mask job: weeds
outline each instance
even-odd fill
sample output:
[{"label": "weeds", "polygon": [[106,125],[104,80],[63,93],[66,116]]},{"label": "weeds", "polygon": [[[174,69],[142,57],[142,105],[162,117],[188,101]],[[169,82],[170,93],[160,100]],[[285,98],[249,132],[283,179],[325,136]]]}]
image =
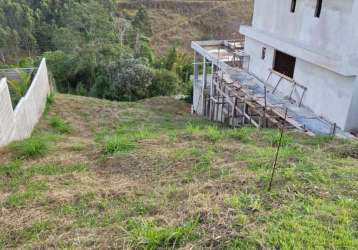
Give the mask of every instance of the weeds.
[{"label": "weeds", "polygon": [[[357,160],[353,158],[356,148],[351,142],[321,138],[315,139],[297,134],[288,134],[279,156],[278,173],[273,192],[267,193],[266,189],[277,142],[277,131],[266,129],[258,130],[254,128],[227,129],[216,127],[214,123],[197,120],[176,110],[176,104],[155,104],[117,103],[80,97],[58,95],[51,111],[51,117],[60,115],[67,120],[79,119],[86,133],[74,134],[47,134],[50,117],[45,118],[35,132],[35,139],[43,140],[49,147],[45,158],[26,157],[18,151],[22,141],[0,151],[0,196],[3,209],[0,221],[5,225],[0,228],[0,248],[45,248],[49,246],[62,247],[97,248],[170,249],[174,248],[223,249],[354,249],[358,248],[357,231],[358,205],[357,201],[358,179]],[[73,140],[75,136],[81,137],[72,145],[62,144],[54,149],[52,141],[61,138]],[[171,113],[165,111],[168,107],[175,111]],[[93,112],[91,109],[111,112]],[[61,109],[65,104],[72,108]],[[96,141],[103,145],[99,150]],[[48,153],[55,150],[59,151],[52,155]],[[198,213],[198,220],[191,219]],[[110,156],[124,152],[116,157]]]},{"label": "weeds", "polygon": [[130,220],[129,219],[127,228],[130,232],[130,235],[129,239],[135,244],[137,248],[142,249],[154,249],[163,248],[165,249],[178,247],[184,241],[193,237],[194,230],[197,223],[191,221],[179,226],[173,226],[157,227],[152,223],[144,220],[140,221]]},{"label": "weeds", "polygon": [[197,125],[191,122],[188,122],[186,125],[186,132],[191,135],[198,134],[200,131],[200,127]]},{"label": "weeds", "polygon": [[349,142],[351,143],[347,143],[336,145],[329,147],[327,151],[332,153],[336,156],[342,158],[346,158],[350,157],[356,159],[358,159],[358,143],[356,142]]},{"label": "weeds", "polygon": [[66,134],[71,133],[73,129],[72,130],[71,126],[59,117],[58,116],[55,116],[51,117],[49,122],[50,126],[56,130],[58,132],[62,134]]},{"label": "weeds", "polygon": [[116,135],[115,136],[109,137],[106,139],[105,144],[105,153],[108,154],[109,154],[128,152],[134,149],[135,149],[136,146],[134,142],[133,142],[128,138],[124,136]]},{"label": "weeds", "polygon": [[46,183],[41,181],[36,181],[34,182],[30,182],[30,183],[26,185],[26,190],[24,191],[18,191],[14,193],[13,193],[7,197],[5,204],[8,207],[17,207],[25,205],[28,201],[31,201],[39,197],[39,196],[42,192],[46,191],[48,187]]},{"label": "weeds", "polygon": [[27,159],[36,157],[43,156],[49,151],[50,147],[49,139],[51,138],[40,136],[34,136],[32,137],[19,142],[17,142],[11,145],[10,148],[12,148],[17,159]]},{"label": "weeds", "polygon": [[208,126],[207,130],[207,134],[206,135],[209,140],[213,142],[215,142],[223,138],[223,133],[217,128],[219,127],[213,126]]},{"label": "weeds", "polygon": [[22,229],[18,229],[18,230],[12,232],[12,235],[7,237],[3,236],[3,237],[0,236],[0,247],[1,245],[1,238],[4,238],[3,239],[4,244],[8,244],[12,245],[17,244],[28,242],[34,240],[39,240],[42,238],[54,228],[54,224],[51,221],[47,220],[39,220],[35,221],[30,225]]},{"label": "weeds", "polygon": [[[272,147],[276,147],[279,145],[280,137],[280,132],[275,130],[274,130],[272,132],[268,134],[268,139]],[[282,137],[281,146],[284,147],[285,147],[293,143],[293,138],[287,134],[285,133],[283,133]]]},{"label": "weeds", "polygon": [[78,163],[74,163],[72,164],[67,165],[51,164],[46,164],[42,165],[34,166],[28,170],[32,175],[59,175],[67,173],[82,172],[87,170],[87,168],[85,164]]},{"label": "weeds", "polygon": [[224,130],[225,136],[226,138],[237,139],[244,143],[246,143],[250,142],[250,136],[253,131],[256,131],[251,128],[247,128],[243,127],[244,128],[240,128],[230,129]]}]

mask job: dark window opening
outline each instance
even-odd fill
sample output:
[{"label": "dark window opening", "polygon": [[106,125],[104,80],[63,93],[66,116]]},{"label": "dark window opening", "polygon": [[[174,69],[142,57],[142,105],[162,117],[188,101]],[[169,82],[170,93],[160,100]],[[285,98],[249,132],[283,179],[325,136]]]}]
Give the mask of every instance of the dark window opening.
[{"label": "dark window opening", "polygon": [[322,6],[322,0],[317,0],[317,2],[315,12],[315,17],[319,18],[321,14]]},{"label": "dark window opening", "polygon": [[294,74],[294,71],[296,62],[296,58],[282,52],[276,50],[275,55],[274,65],[273,69],[278,72],[291,78],[293,78]]},{"label": "dark window opening", "polygon": [[261,58],[263,61],[266,57],[266,48],[264,47],[262,49],[262,53]]},{"label": "dark window opening", "polygon": [[293,14],[295,12],[296,8],[296,0],[291,0],[291,8],[290,10]]}]

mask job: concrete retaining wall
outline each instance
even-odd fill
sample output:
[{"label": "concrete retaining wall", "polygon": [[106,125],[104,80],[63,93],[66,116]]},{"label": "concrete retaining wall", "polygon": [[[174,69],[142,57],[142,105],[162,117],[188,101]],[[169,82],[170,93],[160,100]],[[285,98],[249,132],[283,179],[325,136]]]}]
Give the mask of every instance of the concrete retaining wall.
[{"label": "concrete retaining wall", "polygon": [[8,86],[5,78],[1,79],[0,84],[0,146],[3,146],[13,141],[21,140],[30,137],[33,130],[40,118],[46,106],[46,100],[50,90],[48,75],[45,59],[43,59],[33,80],[26,94],[19,102],[14,110],[12,106]]}]

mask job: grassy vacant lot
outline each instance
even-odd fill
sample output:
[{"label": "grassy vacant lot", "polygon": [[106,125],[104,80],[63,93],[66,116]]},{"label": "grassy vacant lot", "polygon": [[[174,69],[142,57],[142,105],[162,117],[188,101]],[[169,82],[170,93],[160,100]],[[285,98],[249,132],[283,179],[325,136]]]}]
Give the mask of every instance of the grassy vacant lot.
[{"label": "grassy vacant lot", "polygon": [[358,249],[358,144],[325,137],[308,138],[302,135],[292,134],[284,136],[284,147],[280,156],[279,168],[271,194],[266,190],[278,135],[277,131],[246,128],[236,130],[221,128],[188,114],[188,104],[168,98],[156,98],[134,103],[119,103],[66,95],[57,95],[31,138],[0,149],[0,248],[97,248],[170,249],[174,248],[197,249]]}]

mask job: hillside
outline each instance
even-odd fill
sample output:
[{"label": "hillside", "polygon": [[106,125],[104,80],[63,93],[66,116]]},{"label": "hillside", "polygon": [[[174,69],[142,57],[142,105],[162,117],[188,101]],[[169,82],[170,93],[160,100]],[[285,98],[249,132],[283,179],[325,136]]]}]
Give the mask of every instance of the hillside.
[{"label": "hillside", "polygon": [[189,104],[166,97],[158,97],[133,103],[108,101],[83,97],[57,94],[54,99],[50,97],[46,112],[31,138],[0,149],[0,248],[97,248],[170,249],[174,248],[193,249],[358,249],[358,243],[358,166],[357,144],[325,137],[311,138],[292,133],[284,137],[284,146],[279,159],[279,168],[271,193],[266,191],[278,134],[275,130],[235,129],[226,129],[189,114]]},{"label": "hillside", "polygon": [[194,40],[225,39],[236,39],[240,37],[239,28],[241,24],[250,24],[253,10],[253,1],[249,0],[240,0],[236,1],[224,0],[165,0],[143,1],[119,1],[118,8],[120,14],[126,13],[129,15],[133,15],[140,5],[145,6],[148,11],[153,30],[152,43],[158,54],[162,54],[171,46],[176,45],[190,52],[190,42]]}]

